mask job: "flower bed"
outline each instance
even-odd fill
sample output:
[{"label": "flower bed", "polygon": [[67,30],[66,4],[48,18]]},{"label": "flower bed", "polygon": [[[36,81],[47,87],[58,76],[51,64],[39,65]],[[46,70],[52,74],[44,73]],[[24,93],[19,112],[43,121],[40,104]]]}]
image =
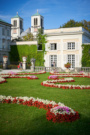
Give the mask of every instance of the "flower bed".
[{"label": "flower bed", "polygon": [[63,84],[54,84],[56,83],[60,82],[58,83],[69,82],[74,82],[74,79],[70,78],[65,78],[62,80],[51,80],[53,81],[49,80],[51,81],[47,80],[42,82],[41,85],[48,87],[52,87],[66,89],[90,89],[90,85],[85,85],[87,86],[83,85],[71,85],[65,84],[67,85]]},{"label": "flower bed", "polygon": [[55,75],[50,75],[52,76],[48,76],[48,79],[54,79],[52,80],[59,79],[59,76]]},{"label": "flower bed", "polygon": [[14,103],[30,106],[34,106],[40,108],[45,108],[43,109],[47,110],[46,117],[48,121],[51,120],[54,122],[71,122],[76,120],[79,119],[79,115],[78,112],[77,112],[74,110],[66,106],[62,103],[58,102],[60,103],[56,103],[55,101],[51,101],[37,98],[36,99],[32,97],[16,97],[6,96],[8,97],[0,95],[0,103]]},{"label": "flower bed", "polygon": [[4,79],[7,78],[25,78],[35,80],[33,79],[38,79],[38,77],[36,76],[29,76],[31,75],[25,76],[27,75],[22,76],[12,75],[0,75],[0,84],[3,83],[8,82]]},{"label": "flower bed", "polygon": [[7,82],[6,79],[5,79],[1,77],[0,78],[0,84]]},{"label": "flower bed", "polygon": [[11,75],[10,78],[21,78],[34,79],[38,79],[38,77],[37,76],[33,76],[27,75],[28,76],[25,75],[23,76]]},{"label": "flower bed", "polygon": [[85,77],[90,78],[90,76],[84,73],[56,73],[50,72],[51,75],[57,75],[59,77]]},{"label": "flower bed", "polygon": [[10,78],[10,75],[0,75],[1,78],[6,78],[4,79],[9,78]]},{"label": "flower bed", "polygon": [[62,78],[64,79],[52,80],[47,80],[48,83],[61,83],[70,82],[74,82],[76,81],[72,78]]}]

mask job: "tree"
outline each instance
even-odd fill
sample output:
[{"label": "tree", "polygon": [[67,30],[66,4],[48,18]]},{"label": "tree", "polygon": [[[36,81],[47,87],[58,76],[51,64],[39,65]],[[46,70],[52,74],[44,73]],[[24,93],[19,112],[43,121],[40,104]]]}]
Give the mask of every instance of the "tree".
[{"label": "tree", "polygon": [[76,22],[75,20],[69,20],[69,21],[61,26],[59,27],[62,28],[73,27],[77,27],[81,26],[86,29],[90,32],[90,21],[83,20],[83,21]]},{"label": "tree", "polygon": [[45,43],[47,43],[46,38],[47,37],[46,34],[43,34],[43,30],[42,29],[38,29],[38,31],[36,36],[37,38],[39,50],[40,49],[44,50],[42,51],[45,52]]},{"label": "tree", "polygon": [[87,45],[83,44],[82,47],[83,48],[82,55],[82,67],[90,67],[90,45],[88,44],[89,45],[85,44]]},{"label": "tree", "polygon": [[25,36],[23,36],[23,40],[26,41],[33,41],[34,37],[32,33],[27,33],[27,35]]}]

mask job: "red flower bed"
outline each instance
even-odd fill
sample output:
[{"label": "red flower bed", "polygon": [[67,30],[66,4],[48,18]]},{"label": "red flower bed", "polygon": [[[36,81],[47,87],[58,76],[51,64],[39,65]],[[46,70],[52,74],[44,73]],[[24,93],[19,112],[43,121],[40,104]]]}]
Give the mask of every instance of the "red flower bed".
[{"label": "red flower bed", "polygon": [[50,112],[50,109],[46,114],[46,118],[49,122],[50,120],[54,122],[54,123],[57,122],[61,123],[64,122],[72,122],[78,119],[79,119],[79,115],[77,111],[74,116],[73,112],[72,114],[71,112],[68,116],[68,114],[62,115],[64,114],[59,114],[55,115],[54,113]]},{"label": "red flower bed", "polygon": [[42,101],[38,101],[38,99],[33,99],[33,98],[29,100],[24,100],[24,98],[20,98],[16,97],[15,98],[9,97],[5,97],[7,98],[0,98],[0,102],[2,103],[6,103],[11,104],[9,103],[13,103],[17,104],[15,103],[29,106],[34,106],[38,108],[44,108],[46,111],[47,109],[46,118],[49,122],[50,120],[54,122],[61,122],[59,123],[64,122],[71,122],[76,120],[79,119],[79,115],[78,112],[74,111],[76,110],[70,111],[72,112],[67,114],[67,113],[62,114],[64,113],[58,113],[56,114],[51,112],[50,110],[52,109],[56,109],[57,107],[61,108],[60,107],[63,109],[64,108],[63,112],[64,110],[65,112],[65,108],[69,110],[66,111],[68,111],[71,109],[65,106],[63,107],[64,106],[59,106],[60,103],[58,104],[53,101],[48,101],[47,103],[47,100],[43,101],[42,99]]}]

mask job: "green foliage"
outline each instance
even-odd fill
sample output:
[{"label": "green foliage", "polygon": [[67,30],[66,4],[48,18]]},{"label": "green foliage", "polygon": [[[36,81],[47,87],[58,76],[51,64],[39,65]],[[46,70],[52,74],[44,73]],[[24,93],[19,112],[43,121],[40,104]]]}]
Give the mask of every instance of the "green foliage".
[{"label": "green foliage", "polygon": [[82,58],[82,67],[90,67],[90,45],[86,45],[84,44],[81,46],[83,47]]},{"label": "green foliage", "polygon": [[11,47],[10,56],[10,60],[11,62],[15,62],[22,61],[22,56],[27,56],[27,62],[31,62],[30,61],[31,58],[35,58],[36,60],[35,65],[38,66],[43,66],[43,60],[44,62],[43,55],[43,51],[37,51],[37,46],[35,45],[29,45],[31,46],[27,45],[12,45]]},{"label": "green foliage", "polygon": [[47,37],[44,33],[43,35],[43,30],[42,29],[38,29],[37,36],[37,38],[38,44],[41,50],[41,47],[44,53],[45,51],[45,43],[47,43],[46,38]]},{"label": "green foliage", "polygon": [[23,40],[26,41],[33,41],[34,37],[32,33],[27,33],[27,35],[25,36],[23,36]]},{"label": "green foliage", "polygon": [[90,21],[82,20],[84,21],[77,22],[74,20],[69,20],[69,21],[61,26],[59,27],[62,28],[73,27],[77,27],[81,26],[86,29],[90,32]]}]

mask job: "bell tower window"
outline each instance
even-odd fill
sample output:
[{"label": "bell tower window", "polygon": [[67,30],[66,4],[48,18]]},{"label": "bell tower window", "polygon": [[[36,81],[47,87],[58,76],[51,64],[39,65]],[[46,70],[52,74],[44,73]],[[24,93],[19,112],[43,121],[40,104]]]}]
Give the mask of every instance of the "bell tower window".
[{"label": "bell tower window", "polygon": [[22,29],[22,21],[20,19],[20,29]]},{"label": "bell tower window", "polygon": [[34,18],[34,26],[38,25],[38,19],[36,18]]},{"label": "bell tower window", "polygon": [[41,17],[41,27],[43,27],[43,19]]},{"label": "bell tower window", "polygon": [[14,20],[13,24],[16,28],[17,24],[17,22],[18,21]]}]

